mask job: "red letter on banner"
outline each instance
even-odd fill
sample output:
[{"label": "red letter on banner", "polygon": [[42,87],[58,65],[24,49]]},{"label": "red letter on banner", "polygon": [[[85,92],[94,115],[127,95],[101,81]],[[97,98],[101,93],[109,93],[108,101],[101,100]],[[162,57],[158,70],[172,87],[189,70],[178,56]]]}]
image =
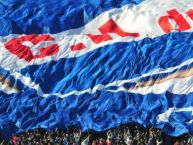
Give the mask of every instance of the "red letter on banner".
[{"label": "red letter on banner", "polygon": [[[116,23],[113,19],[108,20],[104,25],[102,25],[98,30],[103,34],[95,35],[91,34],[87,34],[88,37],[96,44],[98,44],[102,42],[112,40],[112,37],[107,33],[113,33],[118,35],[122,37],[128,37],[126,36],[134,37],[138,37],[140,36],[139,33],[129,33],[122,30]],[[70,47],[72,51],[84,49],[86,47],[83,43],[79,43],[71,46]]]},{"label": "red letter on banner", "polygon": [[105,41],[112,40],[111,36],[107,34],[109,33],[113,33],[118,35],[122,37],[130,36],[131,37],[139,37],[139,33],[129,33],[124,31],[115,23],[113,19],[109,19],[111,20],[108,20],[105,24],[98,28],[100,29],[97,29],[103,34],[99,35],[94,35],[88,34],[88,36],[94,43],[98,44]]},{"label": "red letter on banner", "polygon": [[96,35],[88,34],[88,37],[96,44],[98,44],[105,41],[112,40],[112,37],[110,35],[106,34]]},{"label": "red letter on banner", "polygon": [[107,33],[114,33],[122,37],[130,36],[131,37],[139,37],[139,33],[132,33],[124,32],[116,23],[113,19],[111,19],[104,24],[104,25],[99,28],[99,31],[104,34]]},{"label": "red letter on banner", "polygon": [[74,45],[71,45],[70,47],[72,51],[74,51],[81,50],[87,47],[82,43],[78,43]]},{"label": "red letter on banner", "polygon": [[193,10],[191,9],[186,12],[189,17],[193,20]]},{"label": "red letter on banner", "polygon": [[178,12],[176,9],[174,9],[166,12],[170,15],[166,16],[164,16],[160,17],[158,21],[159,23],[159,24],[165,33],[170,33],[173,29],[174,31],[174,29],[170,23],[169,20],[172,19],[175,21],[178,26],[178,31],[184,31],[190,29],[191,27],[184,17],[179,13]]},{"label": "red letter on banner", "polygon": [[32,35],[20,36],[22,37],[12,39],[5,43],[5,48],[11,52],[12,53],[16,55],[21,59],[23,59],[29,62],[33,59],[42,58],[46,57],[47,56],[51,56],[57,54],[59,51],[59,46],[57,44],[53,44],[44,48],[40,48],[39,52],[41,52],[37,55],[33,55],[32,50],[31,52],[30,47],[23,45],[22,42],[29,41],[34,45],[36,45],[41,42],[46,41],[52,41],[55,39],[49,35],[45,34],[41,35],[31,34]]}]

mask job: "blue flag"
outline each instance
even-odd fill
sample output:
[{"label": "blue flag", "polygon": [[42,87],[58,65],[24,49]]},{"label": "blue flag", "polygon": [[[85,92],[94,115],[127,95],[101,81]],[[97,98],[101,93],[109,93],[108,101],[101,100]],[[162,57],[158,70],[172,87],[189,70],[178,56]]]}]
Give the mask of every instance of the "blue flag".
[{"label": "blue flag", "polygon": [[51,130],[57,128],[65,128],[74,125],[80,127],[82,131],[104,131],[128,123],[139,124],[145,127],[153,126],[160,129],[169,135],[178,136],[187,133],[193,133],[193,30],[193,0],[187,0],[182,1],[168,0],[119,0],[115,1],[111,0],[98,1],[88,0],[58,0],[54,1],[48,0],[32,1],[16,0],[9,0],[0,2],[0,23],[1,27],[0,32],[0,137],[9,139],[14,133],[20,133],[37,128],[42,128]]}]

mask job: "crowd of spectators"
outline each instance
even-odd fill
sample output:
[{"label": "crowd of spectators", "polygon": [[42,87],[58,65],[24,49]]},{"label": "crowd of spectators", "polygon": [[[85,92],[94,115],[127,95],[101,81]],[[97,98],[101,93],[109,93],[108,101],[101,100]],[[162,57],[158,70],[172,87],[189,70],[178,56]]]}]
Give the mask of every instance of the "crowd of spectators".
[{"label": "crowd of spectators", "polygon": [[42,129],[37,129],[20,134],[14,135],[10,141],[6,141],[2,140],[0,144],[1,145],[193,145],[193,136],[188,134],[177,138],[171,137],[164,134],[158,129],[154,129],[152,128],[146,129],[138,126],[134,126],[129,125],[125,126],[124,126],[101,133],[93,132],[82,132],[78,129],[74,127],[72,127],[67,130],[59,130],[57,129],[53,131],[46,131]]}]

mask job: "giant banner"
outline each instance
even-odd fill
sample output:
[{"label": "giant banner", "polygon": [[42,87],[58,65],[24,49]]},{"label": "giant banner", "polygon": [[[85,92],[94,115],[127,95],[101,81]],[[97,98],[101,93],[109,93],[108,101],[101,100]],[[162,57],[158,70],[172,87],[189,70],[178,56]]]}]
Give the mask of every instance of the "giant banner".
[{"label": "giant banner", "polygon": [[77,125],[84,131],[104,131],[128,123],[139,124],[145,127],[152,126],[160,129],[169,135],[178,136],[188,132],[193,133],[193,19],[193,0],[187,0],[180,1],[172,0],[124,0],[116,1],[108,0],[100,1],[86,0],[88,1],[78,0],[74,1],[68,0],[60,0],[52,1],[43,0],[37,1],[10,0],[0,3],[0,28],[0,136],[4,138],[8,138],[13,134],[18,133],[37,128],[53,129],[58,128],[65,128],[72,125]]}]

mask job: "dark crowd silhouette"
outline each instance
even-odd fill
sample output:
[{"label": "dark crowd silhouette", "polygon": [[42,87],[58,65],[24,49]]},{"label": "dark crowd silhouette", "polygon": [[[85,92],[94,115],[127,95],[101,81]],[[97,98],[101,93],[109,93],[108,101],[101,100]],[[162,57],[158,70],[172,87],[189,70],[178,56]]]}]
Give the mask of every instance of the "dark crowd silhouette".
[{"label": "dark crowd silhouette", "polygon": [[26,131],[25,133],[13,135],[11,139],[9,141],[1,140],[0,145],[193,145],[193,136],[189,134],[184,135],[179,137],[172,137],[167,135],[163,133],[158,129],[150,128],[143,128],[139,126],[127,125],[118,128],[112,129],[105,132],[100,133],[96,132],[82,132],[76,127],[70,127],[67,129],[59,130],[61,129],[56,129],[51,131],[47,131],[42,129],[37,129],[29,131]]}]

